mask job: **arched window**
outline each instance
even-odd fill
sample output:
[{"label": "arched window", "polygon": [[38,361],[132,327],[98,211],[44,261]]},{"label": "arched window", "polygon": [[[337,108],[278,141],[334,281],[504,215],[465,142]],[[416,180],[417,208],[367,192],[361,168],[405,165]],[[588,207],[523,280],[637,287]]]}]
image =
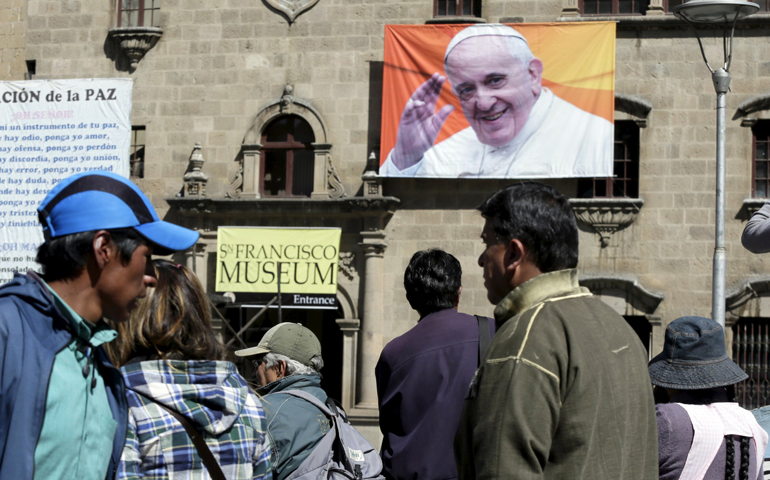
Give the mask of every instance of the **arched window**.
[{"label": "arched window", "polygon": [[314,166],[314,153],[312,144],[315,140],[312,128],[302,117],[295,115],[285,115],[274,120],[264,129],[261,139],[262,146],[260,168],[260,191],[263,197],[309,197],[313,190]]}]

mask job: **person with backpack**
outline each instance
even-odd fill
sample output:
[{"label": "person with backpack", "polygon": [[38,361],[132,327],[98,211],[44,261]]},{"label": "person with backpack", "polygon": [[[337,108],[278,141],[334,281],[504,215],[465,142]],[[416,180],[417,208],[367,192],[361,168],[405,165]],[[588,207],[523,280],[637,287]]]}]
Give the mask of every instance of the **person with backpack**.
[{"label": "person with backpack", "polygon": [[404,273],[404,285],[408,302],[420,315],[417,325],[385,346],[375,369],[379,402],[379,422],[383,437],[381,452],[385,478],[404,480],[447,480],[457,478],[457,468],[453,460],[453,443],[468,386],[483,356],[483,351],[495,332],[494,320],[486,317],[477,317],[457,312],[462,286],[462,269],[460,263],[454,256],[439,249],[418,251],[412,257]]},{"label": "person with backpack", "polygon": [[659,479],[664,480],[689,479],[718,480],[761,480],[763,476],[763,456],[769,437],[757,422],[752,413],[740,407],[734,400],[734,385],[748,378],[747,374],[726,355],[724,329],[711,319],[692,316],[677,318],[666,327],[663,352],[651,360],[648,369],[660,403],[656,406],[659,447]]},{"label": "person with backpack", "polygon": [[323,403],[327,402],[327,394],[321,387],[320,371],[323,367],[320,342],[311,330],[299,324],[291,323],[280,323],[267,331],[258,346],[236,351],[237,356],[254,356],[255,374],[267,420],[267,436],[271,449],[274,480],[284,480],[300,466],[331,428],[330,421],[320,409],[307,401],[281,392],[291,389],[309,393]]},{"label": "person with backpack", "polygon": [[313,332],[300,324],[280,323],[267,331],[257,346],[234,352],[240,356],[254,356],[255,374],[267,419],[267,436],[272,454],[271,461],[274,480],[315,480],[319,479],[346,480],[385,480],[381,475],[382,464],[376,451],[350,423],[344,411],[321,387],[321,370],[323,366],[320,343]]}]

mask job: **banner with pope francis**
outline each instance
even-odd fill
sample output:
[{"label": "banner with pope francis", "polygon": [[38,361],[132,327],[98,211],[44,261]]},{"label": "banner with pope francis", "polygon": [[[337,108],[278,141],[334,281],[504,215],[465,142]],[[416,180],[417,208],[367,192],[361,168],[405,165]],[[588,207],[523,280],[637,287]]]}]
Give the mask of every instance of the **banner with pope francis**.
[{"label": "banner with pope francis", "polygon": [[380,175],[391,177],[457,178],[540,178],[611,177],[613,172],[615,25],[612,21],[590,23],[437,25],[386,25],[385,33]]}]

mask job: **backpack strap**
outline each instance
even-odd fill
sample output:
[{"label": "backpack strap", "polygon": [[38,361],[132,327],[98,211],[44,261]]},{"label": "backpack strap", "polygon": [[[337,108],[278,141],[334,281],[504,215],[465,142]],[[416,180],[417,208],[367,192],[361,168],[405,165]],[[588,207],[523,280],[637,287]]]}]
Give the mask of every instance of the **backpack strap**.
[{"label": "backpack strap", "polygon": [[175,418],[183,427],[190,438],[195,448],[203,463],[213,480],[227,480],[221,468],[198,430],[183,416],[179,413],[169,408],[165,405],[139,392],[134,392],[159,406]]},{"label": "backpack strap", "polygon": [[490,344],[491,340],[489,329],[489,320],[492,320],[488,317],[484,317],[479,315],[475,315],[478,323],[479,335],[478,362],[478,366],[481,366],[486,352]]},{"label": "backpack strap", "polygon": [[318,408],[325,414],[331,417],[335,417],[334,413],[330,410],[328,406],[315,396],[307,392],[301,390],[295,389],[291,389],[278,392],[275,392],[276,394],[280,393],[287,394],[299,398],[304,399]]}]

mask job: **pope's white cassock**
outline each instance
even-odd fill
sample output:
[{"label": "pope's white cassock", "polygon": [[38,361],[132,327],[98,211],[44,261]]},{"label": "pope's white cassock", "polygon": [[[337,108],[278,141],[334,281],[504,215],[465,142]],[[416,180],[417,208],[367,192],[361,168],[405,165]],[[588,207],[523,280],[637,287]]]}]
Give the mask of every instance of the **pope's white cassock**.
[{"label": "pope's white cassock", "polygon": [[400,170],[392,163],[390,154],[380,169],[380,175],[393,177],[494,178],[557,178],[580,177],[613,177],[613,123],[589,113],[557,97],[548,88],[543,88],[524,127],[509,144],[499,147],[493,147],[481,143],[472,128],[468,127],[429,149],[420,161],[406,169]]}]

